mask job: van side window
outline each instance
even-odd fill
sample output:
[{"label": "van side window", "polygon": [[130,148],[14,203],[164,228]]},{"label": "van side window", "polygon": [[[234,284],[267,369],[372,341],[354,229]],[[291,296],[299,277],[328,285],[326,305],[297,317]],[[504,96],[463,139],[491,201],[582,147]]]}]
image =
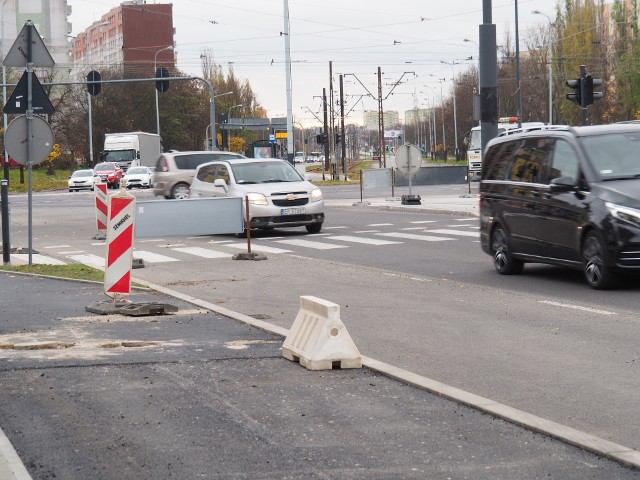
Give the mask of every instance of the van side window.
[{"label": "van side window", "polygon": [[575,183],[577,181],[579,168],[579,159],[573,147],[567,142],[563,140],[558,140],[555,145],[552,164],[549,176],[549,182],[555,178],[566,176],[572,178]]},{"label": "van side window", "polygon": [[514,154],[518,148],[520,142],[507,141],[493,146],[487,151],[486,159],[483,163],[484,172],[482,178],[486,180],[505,180]]},{"label": "van side window", "polygon": [[543,138],[527,138],[522,140],[519,148],[516,152],[510,165],[508,179],[513,181],[533,183],[546,183],[547,174],[548,158],[554,140]]},{"label": "van side window", "polygon": [[202,181],[208,183],[213,183],[215,178],[215,169],[217,165],[211,165],[205,166],[200,168],[197,175],[197,178]]}]

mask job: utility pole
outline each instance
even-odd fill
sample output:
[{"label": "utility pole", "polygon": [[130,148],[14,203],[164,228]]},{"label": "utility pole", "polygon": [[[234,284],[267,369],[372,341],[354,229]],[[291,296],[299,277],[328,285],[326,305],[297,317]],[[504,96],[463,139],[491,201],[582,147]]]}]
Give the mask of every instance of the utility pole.
[{"label": "utility pole", "polygon": [[332,179],[336,179],[336,173],[339,172],[338,164],[337,159],[337,154],[335,142],[335,123],[334,100],[333,78],[332,69],[332,60],[329,63],[329,73],[330,77],[329,81],[330,95],[329,124],[330,135],[329,142],[331,155],[333,156],[331,164],[331,169]]},{"label": "utility pole", "polygon": [[323,180],[325,180],[324,171],[330,168],[330,154],[329,137],[328,118],[327,99],[326,92],[326,88],[323,88],[323,115],[324,131],[324,135],[326,140],[324,144],[325,161],[323,171]]},{"label": "utility pole", "polygon": [[344,104],[343,81],[343,75],[339,75],[340,107],[341,124],[340,126],[341,132],[341,160],[345,182],[347,179],[346,153],[346,140],[345,136],[344,115]]},{"label": "utility pole", "polygon": [[379,168],[386,168],[386,155],[384,147],[384,122],[383,107],[382,86],[381,67],[378,67],[378,141],[380,154],[379,157]]}]

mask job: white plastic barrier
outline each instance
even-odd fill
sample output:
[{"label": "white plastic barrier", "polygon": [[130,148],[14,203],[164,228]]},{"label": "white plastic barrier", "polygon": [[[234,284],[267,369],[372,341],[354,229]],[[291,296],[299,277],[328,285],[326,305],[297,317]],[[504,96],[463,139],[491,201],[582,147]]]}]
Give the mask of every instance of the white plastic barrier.
[{"label": "white plastic barrier", "polygon": [[296,361],[310,370],[328,370],[334,367],[345,368],[362,368],[361,356],[340,318],[340,308],[337,304],[312,296],[300,296],[300,308],[292,327],[284,342],[282,350],[284,357],[292,361]]}]

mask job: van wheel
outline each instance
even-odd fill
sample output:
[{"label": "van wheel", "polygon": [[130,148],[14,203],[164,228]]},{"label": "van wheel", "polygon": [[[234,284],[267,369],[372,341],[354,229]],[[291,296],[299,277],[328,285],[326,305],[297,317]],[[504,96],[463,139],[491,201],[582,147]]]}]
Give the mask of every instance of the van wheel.
[{"label": "van wheel", "polygon": [[308,233],[315,234],[320,232],[322,227],[322,223],[316,223],[312,224],[306,225],[306,229]]},{"label": "van wheel", "polygon": [[615,276],[606,265],[606,255],[602,240],[596,231],[590,231],[584,239],[582,250],[583,264],[583,273],[586,281],[589,286],[595,289],[601,290],[610,288],[614,284]]},{"label": "van wheel", "polygon": [[499,274],[506,275],[512,275],[521,273],[524,265],[522,261],[514,258],[510,251],[508,235],[501,226],[497,226],[493,232],[491,245],[493,253],[493,261],[495,269]]},{"label": "van wheel", "polygon": [[183,183],[178,183],[172,188],[171,193],[171,197],[174,199],[188,199],[189,197],[189,187],[187,184]]}]

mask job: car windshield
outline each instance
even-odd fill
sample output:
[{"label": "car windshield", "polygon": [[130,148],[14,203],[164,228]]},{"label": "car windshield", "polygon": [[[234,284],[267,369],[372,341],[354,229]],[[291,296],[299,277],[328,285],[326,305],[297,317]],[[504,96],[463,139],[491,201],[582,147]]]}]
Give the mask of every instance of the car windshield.
[{"label": "car windshield", "polygon": [[135,167],[133,168],[129,168],[126,173],[127,175],[136,174],[144,174],[148,173],[148,172],[146,168],[139,167]]},{"label": "car windshield", "polygon": [[634,178],[640,178],[640,157],[638,153],[640,149],[640,133],[636,132],[627,132],[604,135],[585,136],[581,138],[581,142],[589,159],[604,181],[605,180],[614,180]]},{"label": "car windshield", "polygon": [[72,177],[90,177],[94,176],[94,174],[92,170],[78,170],[80,171],[75,171],[72,175]]},{"label": "car windshield", "polygon": [[477,150],[481,149],[481,131],[479,130],[472,130],[470,136],[468,148],[468,150]]},{"label": "car windshield", "polygon": [[98,171],[112,171],[115,169],[113,165],[109,164],[103,164],[99,165],[96,165],[95,170]]},{"label": "car windshield", "polygon": [[130,150],[125,150],[123,151],[112,151],[106,152],[104,159],[105,161],[114,162],[121,162],[125,163],[128,162],[132,162],[135,158],[134,151]]},{"label": "car windshield", "polygon": [[231,165],[232,170],[237,184],[253,184],[266,183],[289,182],[298,182],[304,180],[299,174],[289,163],[282,161],[274,162],[270,161],[256,162]]}]

